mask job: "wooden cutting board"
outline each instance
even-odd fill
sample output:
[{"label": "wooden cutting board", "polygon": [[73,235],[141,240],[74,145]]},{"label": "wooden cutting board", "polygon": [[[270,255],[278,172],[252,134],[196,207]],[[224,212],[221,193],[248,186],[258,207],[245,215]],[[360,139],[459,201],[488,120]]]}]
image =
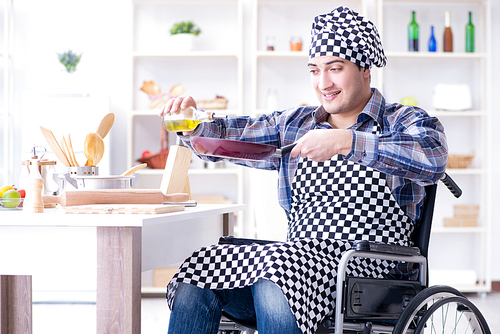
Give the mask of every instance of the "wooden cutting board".
[{"label": "wooden cutting board", "polygon": [[160,205],[138,204],[128,204],[124,205],[118,204],[111,205],[107,204],[98,204],[94,205],[69,206],[65,208],[65,213],[78,214],[161,214],[182,211],[185,209],[184,205]]},{"label": "wooden cutting board", "polygon": [[44,195],[42,199],[44,203],[58,203],[63,207],[100,204],[162,204],[165,202],[175,202],[177,203],[189,200],[189,195],[183,193],[169,194],[165,195],[158,189],[110,189],[88,190],[81,189],[83,190],[67,191],[58,196]]}]

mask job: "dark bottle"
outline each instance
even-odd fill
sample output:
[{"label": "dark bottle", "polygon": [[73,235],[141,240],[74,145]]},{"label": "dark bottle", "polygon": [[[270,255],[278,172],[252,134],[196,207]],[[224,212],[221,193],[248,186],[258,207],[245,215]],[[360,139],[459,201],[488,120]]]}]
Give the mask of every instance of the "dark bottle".
[{"label": "dark bottle", "polygon": [[409,44],[408,47],[408,51],[419,51],[419,26],[416,21],[416,15],[415,11],[412,11],[412,20],[409,25],[408,28],[408,40]]},{"label": "dark bottle", "polygon": [[431,26],[431,34],[428,43],[428,51],[431,52],[436,52],[437,50],[437,45],[434,33],[434,26]]},{"label": "dark bottle", "polygon": [[474,52],[475,50],[475,39],[474,26],[472,23],[472,12],[469,11],[469,21],[467,25],[466,26],[466,41],[465,46],[466,44],[465,51],[468,52]]},{"label": "dark bottle", "polygon": [[450,23],[450,12],[446,10],[445,15],[445,27],[443,39],[443,51],[446,52],[453,52],[453,37],[451,28]]}]

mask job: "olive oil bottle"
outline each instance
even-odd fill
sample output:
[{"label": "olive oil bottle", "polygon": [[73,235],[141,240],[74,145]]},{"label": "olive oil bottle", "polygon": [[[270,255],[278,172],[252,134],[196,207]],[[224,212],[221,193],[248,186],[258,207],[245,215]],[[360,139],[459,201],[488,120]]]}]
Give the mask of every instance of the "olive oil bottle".
[{"label": "olive oil bottle", "polygon": [[190,131],[195,129],[200,123],[214,120],[213,119],[213,113],[197,110],[193,107],[188,107],[188,108],[180,110],[180,113],[166,114],[163,116],[163,120],[164,126],[167,131],[173,132]]}]

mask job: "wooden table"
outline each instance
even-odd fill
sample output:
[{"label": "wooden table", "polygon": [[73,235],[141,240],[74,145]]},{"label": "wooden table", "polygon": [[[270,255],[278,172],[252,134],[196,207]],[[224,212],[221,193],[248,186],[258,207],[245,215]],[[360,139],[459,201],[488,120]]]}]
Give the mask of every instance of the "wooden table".
[{"label": "wooden table", "polygon": [[[244,210],[245,205],[211,205],[207,204],[168,214],[65,214],[62,209],[46,209],[44,213],[25,213],[21,210],[6,210],[1,212],[0,229],[0,275],[32,275],[33,286],[37,279],[37,272],[30,272],[41,263],[45,266],[64,265],[73,242],[64,237],[73,238],[76,230],[95,235],[96,253],[90,252],[89,256],[95,260],[96,272],[96,313],[97,333],[141,333],[141,272],[158,268],[178,265],[197,248],[217,242],[220,236],[232,234],[235,212]],[[62,248],[60,252],[45,254],[44,250],[47,246],[45,237],[52,236],[50,247],[56,247],[60,243]],[[78,245],[78,238],[74,238],[74,244]],[[31,314],[31,304],[26,312]],[[55,233],[57,238],[53,239]]]}]

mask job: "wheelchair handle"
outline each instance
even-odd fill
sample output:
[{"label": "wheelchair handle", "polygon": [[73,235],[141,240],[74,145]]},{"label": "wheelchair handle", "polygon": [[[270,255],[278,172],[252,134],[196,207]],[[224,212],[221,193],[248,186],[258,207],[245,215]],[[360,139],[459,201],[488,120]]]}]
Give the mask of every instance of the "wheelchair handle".
[{"label": "wheelchair handle", "polygon": [[462,191],[458,185],[455,182],[449,175],[445,173],[443,177],[440,179],[446,186],[455,197],[458,198],[462,195]]}]

